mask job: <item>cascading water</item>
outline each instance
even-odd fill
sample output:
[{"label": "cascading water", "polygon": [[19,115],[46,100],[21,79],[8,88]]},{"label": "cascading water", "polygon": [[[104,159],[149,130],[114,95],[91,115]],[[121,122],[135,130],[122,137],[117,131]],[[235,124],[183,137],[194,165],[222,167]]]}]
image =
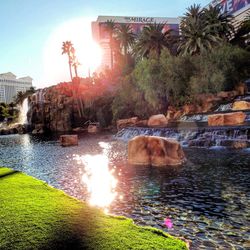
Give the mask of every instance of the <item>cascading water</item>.
[{"label": "cascading water", "polygon": [[28,98],[25,98],[23,101],[21,106],[20,107],[20,112],[19,116],[18,123],[23,124],[28,124],[27,115],[28,109],[29,111]]},{"label": "cascading water", "polygon": [[247,144],[247,147],[250,147],[250,127],[236,128],[230,128],[226,127],[220,128],[205,128],[187,129],[183,129],[159,128],[148,128],[130,127],[123,129],[117,133],[116,138],[122,140],[127,141],[138,135],[142,135],[159,136],[174,139],[180,142],[182,146],[199,147],[209,147],[220,146],[233,147],[232,145],[237,142],[238,143],[242,142]]}]

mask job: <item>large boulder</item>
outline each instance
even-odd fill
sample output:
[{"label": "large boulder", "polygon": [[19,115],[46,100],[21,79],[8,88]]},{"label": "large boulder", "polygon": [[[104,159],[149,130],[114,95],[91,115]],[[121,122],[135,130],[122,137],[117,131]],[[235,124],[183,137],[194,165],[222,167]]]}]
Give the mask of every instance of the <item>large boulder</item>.
[{"label": "large boulder", "polygon": [[166,126],[168,124],[168,120],[165,115],[161,114],[156,114],[158,115],[154,115],[150,117],[148,121],[148,125],[149,127]]},{"label": "large boulder", "polygon": [[208,125],[211,126],[223,126],[224,124],[224,115],[222,114],[215,114],[211,115],[208,115]]},{"label": "large boulder", "polygon": [[242,112],[236,112],[232,113],[218,114],[209,115],[208,118],[208,125],[211,126],[217,126],[232,125],[236,125],[243,124],[245,120],[246,116],[246,114]]},{"label": "large boulder", "polygon": [[133,118],[123,119],[117,120],[116,125],[117,123],[117,129],[120,130],[126,127],[136,126],[137,122],[139,121],[138,117],[131,117]]},{"label": "large boulder", "polygon": [[74,146],[78,145],[78,135],[61,135],[59,141],[60,139],[60,145],[65,147],[68,146]]},{"label": "large boulder", "polygon": [[182,164],[185,160],[185,156],[183,151],[180,145],[177,141],[155,136],[137,136],[129,141],[128,146],[128,160],[130,164],[141,165],[165,166],[170,165],[178,165]]},{"label": "large boulder", "polygon": [[233,103],[233,105],[232,109],[235,110],[246,110],[250,109],[250,102],[244,101],[237,101]]}]

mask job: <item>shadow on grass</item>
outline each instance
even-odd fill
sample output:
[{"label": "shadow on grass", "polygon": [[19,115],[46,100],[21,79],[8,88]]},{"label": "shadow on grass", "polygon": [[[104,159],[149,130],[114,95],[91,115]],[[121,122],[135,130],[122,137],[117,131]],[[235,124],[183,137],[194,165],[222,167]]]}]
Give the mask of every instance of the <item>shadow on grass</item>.
[{"label": "shadow on grass", "polygon": [[0,179],[8,176],[11,175],[18,173],[19,173],[19,171],[13,170],[9,170],[8,172],[1,174],[0,175]]},{"label": "shadow on grass", "polygon": [[[75,214],[70,218],[69,218],[63,222],[61,221],[60,225],[55,225],[53,229],[53,233],[50,235],[50,239],[39,249],[46,250],[55,250],[59,249],[68,250],[78,250],[103,249],[102,244],[104,243],[102,237],[97,237],[97,233],[96,228],[98,228],[97,221],[95,214],[89,213],[84,209],[82,209]],[[102,238],[101,242],[96,242]]]}]

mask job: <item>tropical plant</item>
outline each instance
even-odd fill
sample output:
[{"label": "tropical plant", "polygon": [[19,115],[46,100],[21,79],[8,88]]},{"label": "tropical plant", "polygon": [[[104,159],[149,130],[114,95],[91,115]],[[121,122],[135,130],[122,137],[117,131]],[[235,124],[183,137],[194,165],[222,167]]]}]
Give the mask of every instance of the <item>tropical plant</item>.
[{"label": "tropical plant", "polygon": [[74,68],[75,76],[76,77],[78,77],[78,74],[77,69],[80,64],[75,54],[75,49],[71,41],[65,41],[67,42],[63,42],[62,49],[62,54],[67,54],[68,56],[68,60],[70,75],[71,80],[73,80],[72,70],[72,66]]},{"label": "tropical plant", "polygon": [[113,69],[114,65],[114,45],[115,41],[114,38],[116,30],[116,26],[113,20],[108,20],[107,19],[105,28],[108,33],[109,38],[110,54],[111,65],[111,69]]},{"label": "tropical plant", "polygon": [[201,9],[200,5],[195,5],[195,4],[188,8],[180,24],[181,32],[180,42],[178,49],[183,56],[188,54],[193,55],[198,54],[205,50],[211,50],[215,46],[221,43],[222,39],[220,35],[212,30],[213,25],[209,25],[205,18],[204,9]]},{"label": "tropical plant", "polygon": [[136,43],[135,47],[135,51],[137,55],[137,56],[142,58],[144,57],[148,58],[151,54],[159,58],[161,51],[165,48],[169,48],[170,44],[171,36],[171,30],[164,31],[164,26],[167,24],[161,23],[153,23],[155,24],[150,24],[144,27]]},{"label": "tropical plant", "polygon": [[15,104],[21,104],[26,97],[25,93],[21,91],[18,91],[16,96],[15,99]]},{"label": "tropical plant", "polygon": [[73,80],[72,71],[72,51],[73,43],[72,45],[71,41],[65,41],[67,42],[63,42],[62,49],[62,54],[67,54],[68,56],[68,60],[69,68],[70,76],[71,80]]},{"label": "tropical plant", "polygon": [[128,52],[130,48],[131,48],[134,43],[135,39],[135,35],[132,30],[131,26],[127,24],[120,24],[117,28],[116,37],[120,44],[121,48],[122,48],[125,59],[126,65],[128,62]]},{"label": "tropical plant", "polygon": [[204,8],[203,11],[203,17],[204,21],[205,29],[207,29],[209,33],[217,35],[226,41],[229,41],[232,36],[234,32],[234,27],[232,23],[233,19],[232,15],[230,15],[226,13],[221,13],[221,9],[218,5],[214,6],[210,5],[208,8]]}]

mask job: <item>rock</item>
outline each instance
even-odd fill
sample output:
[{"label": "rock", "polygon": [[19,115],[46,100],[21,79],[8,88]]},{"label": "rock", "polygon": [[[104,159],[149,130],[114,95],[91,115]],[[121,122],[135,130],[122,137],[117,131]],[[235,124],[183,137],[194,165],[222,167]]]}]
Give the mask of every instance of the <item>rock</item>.
[{"label": "rock", "polygon": [[250,102],[244,101],[237,101],[233,103],[233,105],[232,109],[235,110],[245,110],[250,109]]},{"label": "rock", "polygon": [[81,132],[85,131],[85,129],[81,127],[75,127],[77,128],[73,128],[72,131],[75,132]]},{"label": "rock", "polygon": [[166,126],[168,123],[168,119],[162,114],[156,114],[158,115],[154,115],[149,118],[148,122],[148,126],[152,127],[157,126]]},{"label": "rock", "polygon": [[35,128],[32,132],[32,134],[36,135],[37,134],[43,134],[44,132],[44,125],[42,124],[37,124],[36,123]]},{"label": "rock", "polygon": [[216,114],[212,115],[208,115],[208,125],[211,126],[223,126],[224,124],[224,115],[222,114]]},{"label": "rock", "polygon": [[138,120],[140,121],[136,122],[136,126],[141,127],[147,127],[148,121],[149,120]]},{"label": "rock", "polygon": [[232,113],[228,113],[224,114],[224,125],[234,125],[243,124],[245,120],[246,116],[246,114],[242,112],[236,112]]},{"label": "rock", "polygon": [[247,89],[246,84],[242,83],[240,83],[235,87],[235,91],[237,91],[237,94],[240,95],[244,95],[247,91]]},{"label": "rock", "polygon": [[183,151],[180,145],[177,141],[164,138],[160,137],[150,136],[137,136],[130,140],[128,144],[128,160],[130,164],[143,165],[163,166],[170,165],[178,165],[182,164],[185,160],[185,156]]},{"label": "rock", "polygon": [[246,116],[246,114],[242,112],[235,112],[233,113],[217,114],[209,115],[208,118],[208,125],[211,126],[216,126],[233,125],[238,125],[244,123]]},{"label": "rock", "polygon": [[131,117],[133,118],[123,119],[117,120],[116,125],[117,123],[117,129],[120,130],[126,127],[136,126],[137,122],[139,121],[138,117]]},{"label": "rock", "polygon": [[88,129],[88,133],[95,133],[99,132],[99,126],[97,125],[93,125],[91,124],[89,125],[87,131]]},{"label": "rock", "polygon": [[61,135],[59,141],[60,139],[60,145],[65,147],[68,146],[74,146],[78,145],[78,135]]},{"label": "rock", "polygon": [[246,140],[231,140],[227,139],[229,140],[222,140],[220,144],[222,146],[224,146],[230,148],[237,149],[241,149],[245,148],[250,147],[250,142]]}]

